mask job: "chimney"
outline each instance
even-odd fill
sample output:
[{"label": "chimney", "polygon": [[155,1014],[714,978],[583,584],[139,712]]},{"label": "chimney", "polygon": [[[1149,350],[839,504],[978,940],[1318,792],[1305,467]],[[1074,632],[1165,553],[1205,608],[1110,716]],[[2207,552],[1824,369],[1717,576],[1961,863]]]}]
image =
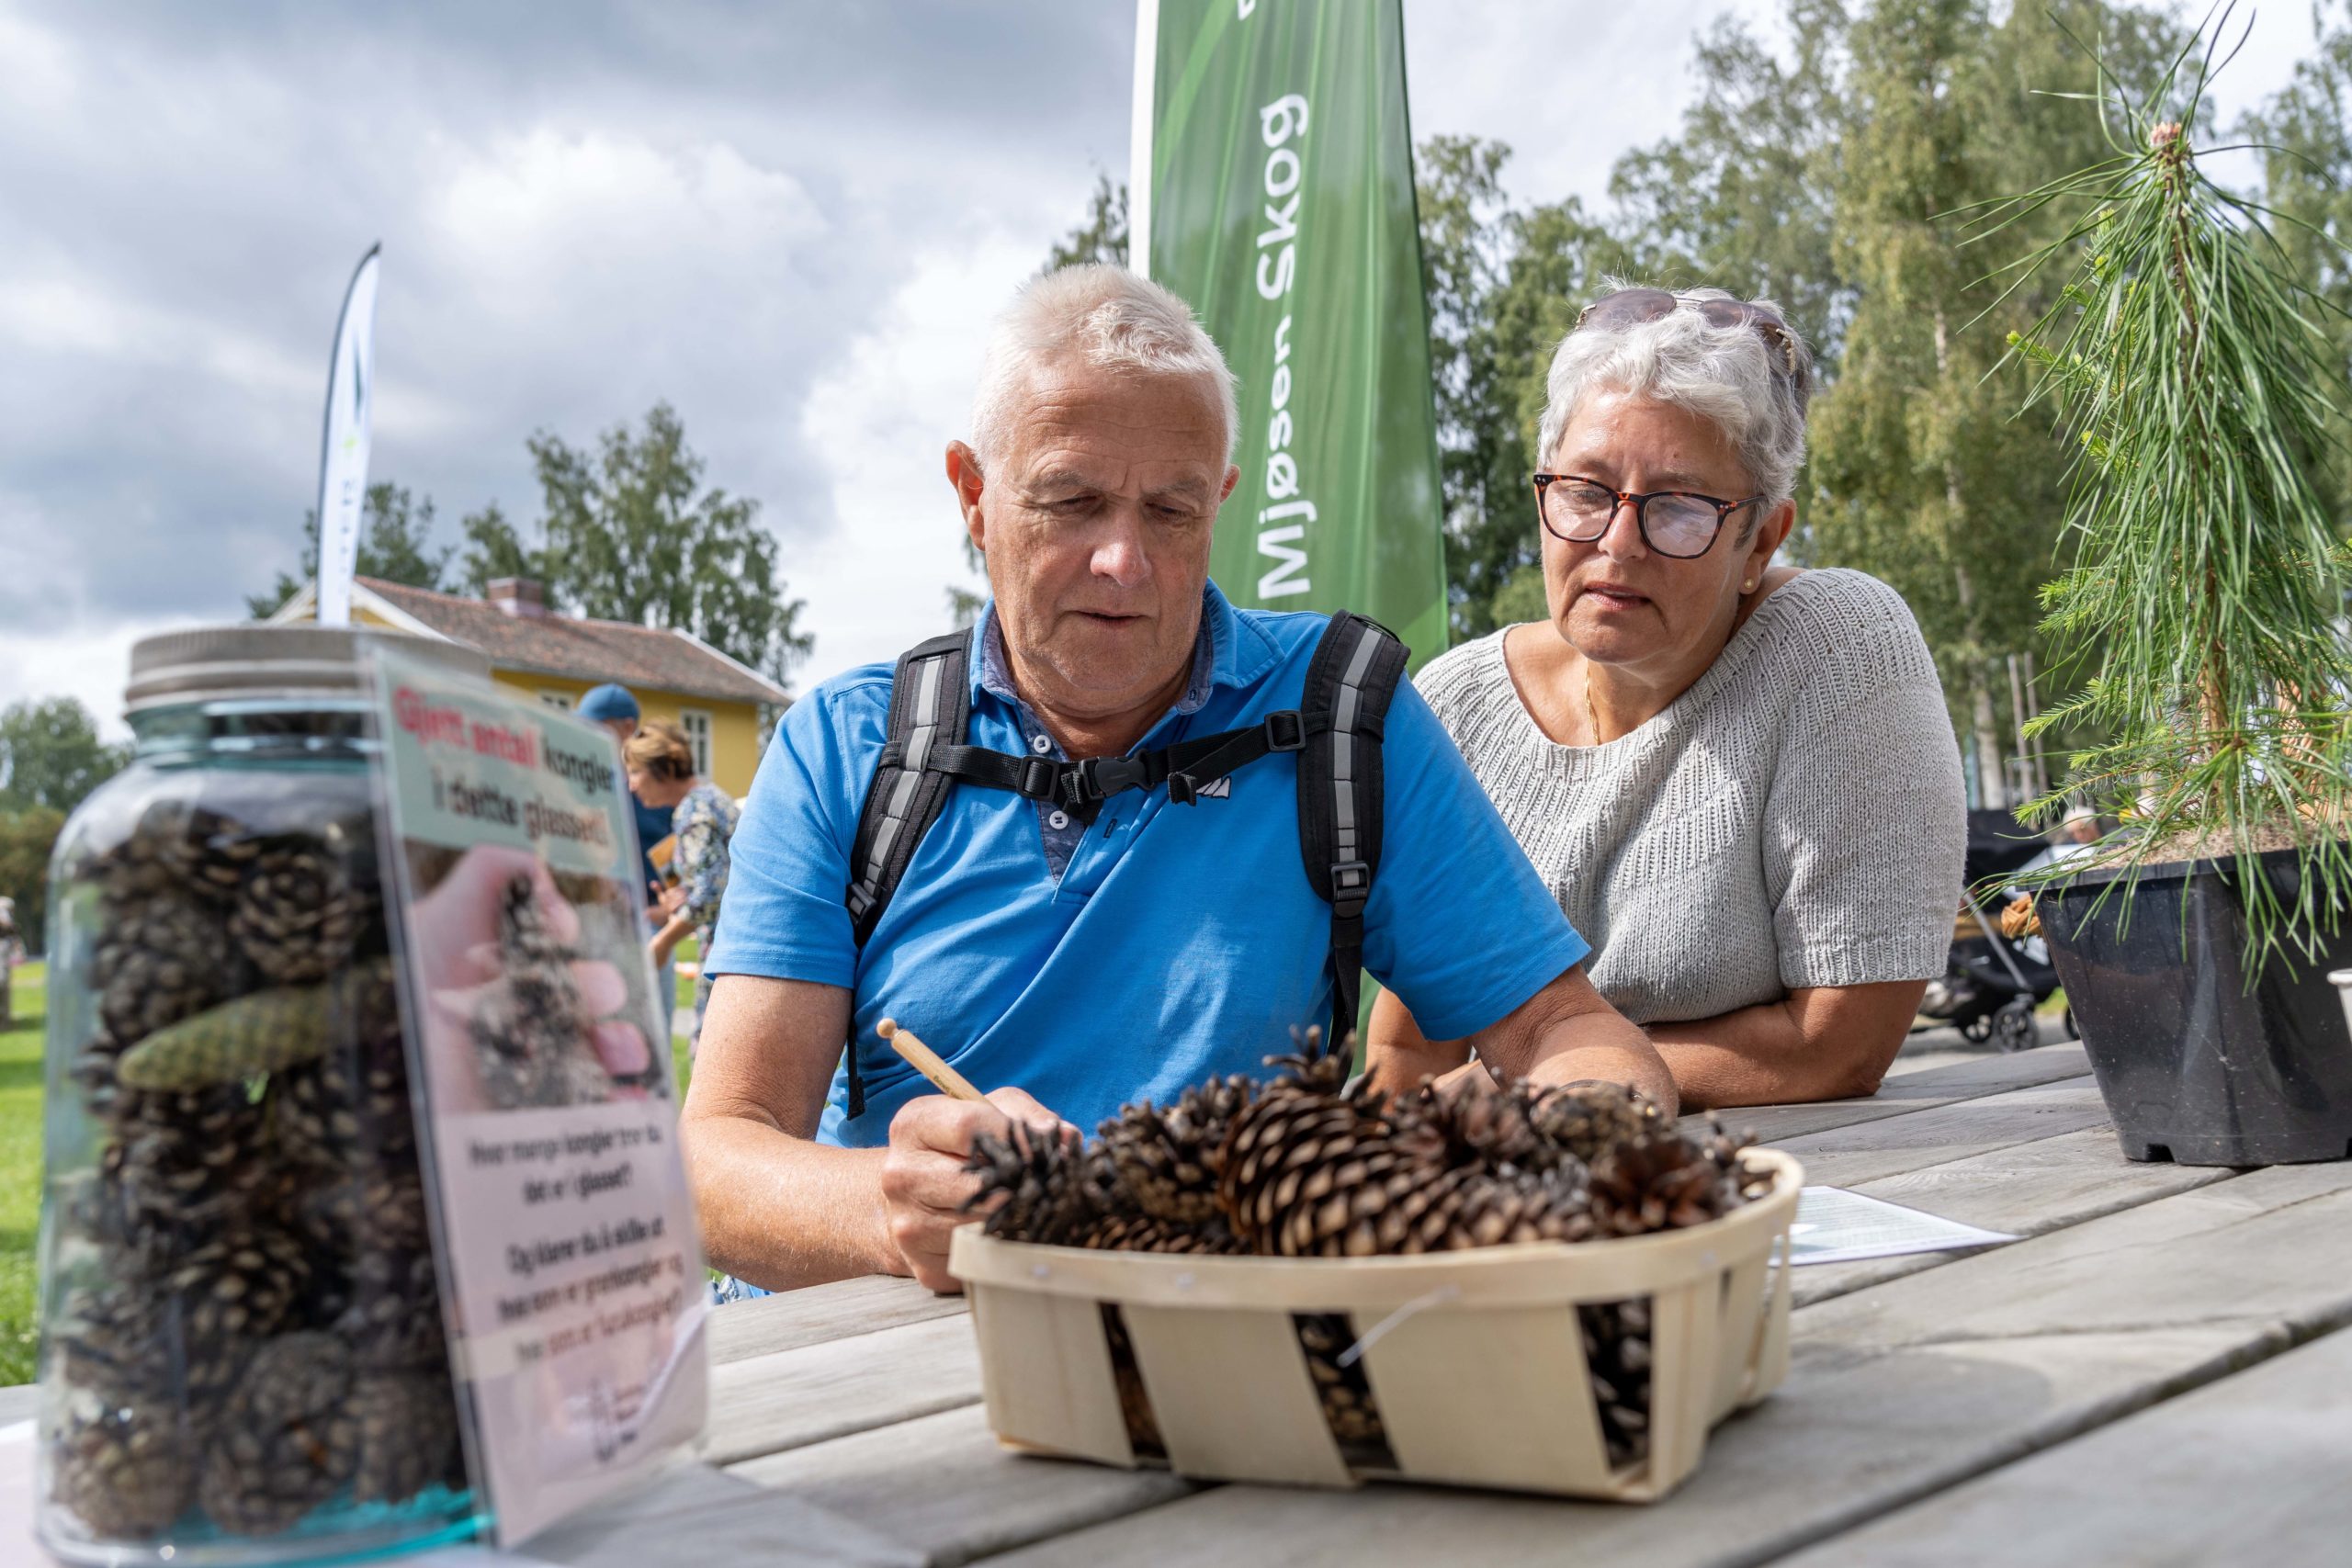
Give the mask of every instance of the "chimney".
[{"label": "chimney", "polygon": [[527,619],[543,618],[547,614],[542,582],[534,579],[512,577],[493,580],[488,582],[486,601],[506,615]]}]

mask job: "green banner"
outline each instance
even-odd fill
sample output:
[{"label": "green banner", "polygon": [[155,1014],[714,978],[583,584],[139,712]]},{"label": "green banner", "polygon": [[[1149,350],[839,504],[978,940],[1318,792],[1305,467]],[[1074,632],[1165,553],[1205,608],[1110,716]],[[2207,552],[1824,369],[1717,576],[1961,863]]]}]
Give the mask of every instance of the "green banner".
[{"label": "green banner", "polygon": [[1220,515],[1211,572],[1235,604],[1281,610],[1357,610],[1391,627],[1424,660],[1444,649],[1447,635],[1441,486],[1405,85],[1400,0],[1141,0],[1137,52],[1133,240],[1135,265],[1191,302],[1226,354],[1239,383],[1241,423],[1235,455],[1242,478]]}]

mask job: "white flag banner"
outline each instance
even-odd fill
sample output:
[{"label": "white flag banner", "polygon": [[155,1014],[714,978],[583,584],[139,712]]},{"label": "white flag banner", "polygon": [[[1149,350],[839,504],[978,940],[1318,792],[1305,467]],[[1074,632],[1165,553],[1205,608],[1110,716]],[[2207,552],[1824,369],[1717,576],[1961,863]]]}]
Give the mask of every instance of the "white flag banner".
[{"label": "white flag banner", "polygon": [[373,389],[373,338],[380,245],[372,246],[359,263],[346,292],[336,332],[323,426],[318,508],[319,526],[317,621],[323,625],[348,625],[368,467]]}]

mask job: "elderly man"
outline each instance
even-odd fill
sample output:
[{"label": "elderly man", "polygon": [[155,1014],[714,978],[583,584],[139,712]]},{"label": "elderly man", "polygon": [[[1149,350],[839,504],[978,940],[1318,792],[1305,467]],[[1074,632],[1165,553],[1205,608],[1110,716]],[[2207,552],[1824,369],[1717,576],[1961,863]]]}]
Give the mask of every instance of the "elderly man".
[{"label": "elderly man", "polygon": [[[1302,871],[1297,752],[1277,749],[1178,806],[1163,782],[1103,795],[1085,821],[1065,802],[952,781],[893,897],[862,933],[853,852],[876,768],[907,764],[905,745],[886,758],[894,668],[876,664],[825,682],[788,711],[762,764],[733,843],[733,881],[710,965],[718,976],[682,1130],[711,1259],[754,1285],[781,1289],[864,1272],[906,1273],[944,1291],[947,1242],[975,1182],[962,1169],[975,1134],[1066,1119],[1088,1127],[1136,1097],[1164,1099],[1211,1075],[1252,1070],[1330,1014],[1333,912]],[[950,444],[944,466],[994,593],[968,644],[969,742],[1007,767],[1142,757],[1298,709],[1324,617],[1235,610],[1206,578],[1212,525],[1233,485],[1234,394],[1222,357],[1181,299],[1120,269],[1086,265],[1031,283],[997,325],[985,360],[969,442]],[[1632,1083],[1672,1107],[1673,1080],[1643,1035],[1601,1000],[1577,967],[1587,952],[1418,694],[1396,690],[1384,731],[1385,844],[1362,919],[1363,964],[1439,1035],[1466,1041],[1490,1072],[1562,1081],[1605,1077]],[[989,1096],[979,1104],[935,1095],[874,1037],[885,1015],[915,1031]],[[863,1085],[837,1070],[849,1040]]]}]

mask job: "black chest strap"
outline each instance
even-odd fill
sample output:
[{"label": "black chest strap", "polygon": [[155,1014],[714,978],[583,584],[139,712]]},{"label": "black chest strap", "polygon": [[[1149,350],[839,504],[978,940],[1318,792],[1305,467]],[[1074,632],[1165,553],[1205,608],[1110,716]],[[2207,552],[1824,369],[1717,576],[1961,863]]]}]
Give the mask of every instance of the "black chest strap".
[{"label": "black chest strap", "polygon": [[[1385,711],[1409,656],[1398,639],[1369,618],[1343,613],[1331,618],[1311,660],[1299,709],[1276,712],[1257,724],[1129,756],[1069,761],[995,751],[969,745],[968,631],[935,637],[901,656],[896,668],[886,745],[868,791],[853,848],[847,902],[856,944],[863,949],[956,781],[1049,803],[1091,825],[1111,795],[1167,786],[1172,803],[1191,805],[1212,784],[1268,754],[1297,751],[1300,845],[1308,883],[1333,908],[1330,945],[1333,1013],[1329,1039],[1335,1043],[1352,1033],[1359,1010],[1363,915],[1381,852],[1383,730]],[[846,1049],[847,1114],[863,1115],[865,1098],[856,1041]]]}]

